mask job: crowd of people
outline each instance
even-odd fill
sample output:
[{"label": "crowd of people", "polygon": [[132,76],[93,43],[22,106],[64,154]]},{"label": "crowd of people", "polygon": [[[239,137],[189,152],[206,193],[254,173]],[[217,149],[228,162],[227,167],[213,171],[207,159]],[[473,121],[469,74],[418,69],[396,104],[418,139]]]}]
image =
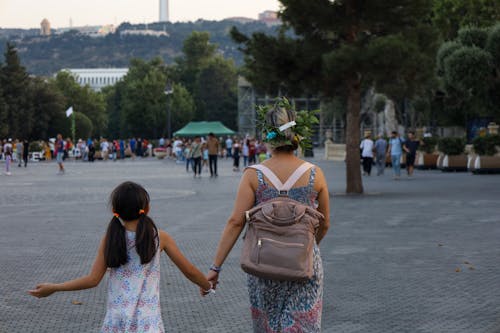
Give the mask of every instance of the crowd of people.
[{"label": "crowd of people", "polygon": [[380,133],[375,142],[371,138],[371,134],[367,133],[361,142],[360,146],[363,169],[363,176],[370,176],[373,163],[377,168],[377,176],[383,175],[388,159],[393,171],[393,179],[399,180],[401,176],[401,160],[404,153],[404,160],[408,177],[413,177],[414,166],[416,157],[416,152],[423,142],[415,137],[414,131],[409,131],[406,139],[402,138],[397,131],[392,131],[390,138],[386,140]]},{"label": "crowd of people", "polygon": [[11,165],[16,162],[20,168],[23,164],[26,169],[28,163],[29,149],[29,141],[25,139],[24,140],[20,139],[13,140],[11,138],[4,140],[0,140],[0,152],[1,158],[5,160],[5,175],[11,175]]}]

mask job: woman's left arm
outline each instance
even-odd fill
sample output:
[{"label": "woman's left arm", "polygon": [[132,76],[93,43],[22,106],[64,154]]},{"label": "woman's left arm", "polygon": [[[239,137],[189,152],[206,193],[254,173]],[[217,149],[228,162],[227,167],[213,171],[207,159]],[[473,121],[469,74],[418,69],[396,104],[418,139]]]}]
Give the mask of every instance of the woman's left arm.
[{"label": "woman's left arm", "polygon": [[60,291],[72,291],[92,288],[98,285],[106,272],[107,268],[104,257],[105,237],[102,238],[98,251],[91,270],[89,274],[85,276],[59,284],[47,283],[38,284],[34,290],[29,290],[29,293],[33,296],[40,298],[49,296],[55,292]]},{"label": "woman's left arm", "polygon": [[329,193],[328,186],[326,180],[322,171],[319,167],[316,167],[316,177],[315,188],[318,193],[318,211],[324,215],[324,222],[320,224],[318,231],[316,235],[316,241],[319,245],[320,242],[326,234],[330,226],[330,220]]}]

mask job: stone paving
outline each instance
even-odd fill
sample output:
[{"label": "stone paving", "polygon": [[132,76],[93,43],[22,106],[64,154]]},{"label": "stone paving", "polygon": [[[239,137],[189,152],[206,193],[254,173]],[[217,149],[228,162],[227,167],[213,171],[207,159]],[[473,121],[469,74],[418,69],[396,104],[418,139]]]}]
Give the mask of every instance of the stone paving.
[{"label": "stone paving", "polygon": [[[500,175],[477,176],[466,173],[442,173],[438,171],[417,171],[414,179],[392,180],[388,168],[385,176],[364,177],[366,196],[346,196],[344,163],[323,161],[319,158],[314,160],[325,172],[332,195],[331,202],[334,218],[330,231],[321,245],[325,274],[323,332],[480,332],[489,333],[500,332]],[[109,192],[123,180],[133,180],[144,185],[152,197],[152,215],[158,226],[169,231],[188,258],[204,271],[210,265],[218,239],[231,209],[241,173],[232,173],[230,161],[222,161],[219,179],[210,179],[205,172],[202,179],[193,179],[183,166],[167,160],[144,159],[124,162],[66,162],[67,174],[58,177],[55,162],[30,164],[27,169],[14,167],[12,176],[0,176],[0,332],[98,332],[105,313],[106,277],[96,289],[76,292],[58,293],[46,299],[34,299],[25,292],[39,282],[58,282],[85,274],[90,268],[99,241],[111,216],[107,203]],[[161,292],[162,312],[167,332],[251,332],[251,323],[244,276],[238,265],[240,241],[225,263],[218,294],[203,299],[199,297],[197,288],[184,278],[167,257],[163,255]]]}]

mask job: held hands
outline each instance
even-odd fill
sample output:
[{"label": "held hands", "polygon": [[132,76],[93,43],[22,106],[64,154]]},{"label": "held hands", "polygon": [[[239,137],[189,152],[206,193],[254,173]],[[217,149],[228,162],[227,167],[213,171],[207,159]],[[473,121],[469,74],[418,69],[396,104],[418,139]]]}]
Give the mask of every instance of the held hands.
[{"label": "held hands", "polygon": [[36,289],[30,290],[28,292],[29,294],[35,297],[40,298],[49,296],[55,292],[56,291],[55,286],[54,284],[50,283],[44,283],[40,284],[37,284]]},{"label": "held hands", "polygon": [[202,290],[204,289],[200,288],[200,293],[203,297],[211,293],[215,293],[215,291],[217,287],[218,281],[218,277],[219,273],[212,270],[210,270],[206,277],[211,286],[212,287],[208,290]]}]

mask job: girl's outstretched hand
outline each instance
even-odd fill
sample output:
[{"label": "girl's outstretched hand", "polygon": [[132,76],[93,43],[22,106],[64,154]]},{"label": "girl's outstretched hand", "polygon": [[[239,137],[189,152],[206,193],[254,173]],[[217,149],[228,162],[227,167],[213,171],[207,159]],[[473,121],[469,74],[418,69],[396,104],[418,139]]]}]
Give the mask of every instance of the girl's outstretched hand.
[{"label": "girl's outstretched hand", "polygon": [[34,290],[31,290],[27,291],[33,296],[39,298],[50,296],[52,294],[56,291],[54,284],[50,283],[41,283],[43,284],[38,284]]}]

